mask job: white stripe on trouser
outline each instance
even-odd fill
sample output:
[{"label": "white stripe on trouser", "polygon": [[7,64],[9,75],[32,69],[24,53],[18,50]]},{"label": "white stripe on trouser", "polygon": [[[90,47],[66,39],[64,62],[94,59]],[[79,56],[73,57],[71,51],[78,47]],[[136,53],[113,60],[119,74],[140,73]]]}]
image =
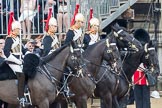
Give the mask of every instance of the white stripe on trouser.
[{"label": "white stripe on trouser", "polygon": [[9,64],[10,67],[14,72],[16,74],[15,72],[22,73],[22,67],[20,65],[14,64]]}]

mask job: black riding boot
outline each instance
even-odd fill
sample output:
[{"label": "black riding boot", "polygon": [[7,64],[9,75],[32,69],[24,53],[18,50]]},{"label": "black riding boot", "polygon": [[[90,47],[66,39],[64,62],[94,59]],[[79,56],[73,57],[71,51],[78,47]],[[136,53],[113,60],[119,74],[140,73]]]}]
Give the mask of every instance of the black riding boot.
[{"label": "black riding boot", "polygon": [[20,106],[25,107],[25,102],[27,101],[24,96],[24,92],[25,82],[25,77],[24,73],[16,73],[16,74],[18,81],[18,97],[20,104]]}]

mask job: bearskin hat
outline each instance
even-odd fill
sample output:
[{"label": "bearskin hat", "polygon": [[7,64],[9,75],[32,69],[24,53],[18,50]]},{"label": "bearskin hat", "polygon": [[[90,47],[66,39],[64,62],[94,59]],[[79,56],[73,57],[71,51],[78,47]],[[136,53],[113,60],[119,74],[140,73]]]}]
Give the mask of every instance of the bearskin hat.
[{"label": "bearskin hat", "polygon": [[143,44],[148,43],[150,41],[150,37],[148,32],[145,30],[141,28],[140,29],[136,29],[134,32],[134,37]]}]

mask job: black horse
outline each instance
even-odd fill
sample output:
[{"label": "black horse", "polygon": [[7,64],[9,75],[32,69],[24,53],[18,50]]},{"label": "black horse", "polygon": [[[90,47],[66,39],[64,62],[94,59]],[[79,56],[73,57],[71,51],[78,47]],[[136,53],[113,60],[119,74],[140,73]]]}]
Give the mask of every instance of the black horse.
[{"label": "black horse", "polygon": [[[101,63],[101,60],[99,61],[96,59],[99,58],[94,55],[97,54],[98,54],[101,48],[98,48],[97,52],[95,49],[94,51],[92,50],[93,46],[89,46],[88,49],[86,49],[82,56],[83,56],[82,58],[84,63],[83,71],[85,71],[85,73],[89,73],[92,77],[92,80],[95,79],[95,85],[97,82],[97,86],[99,82],[102,83],[102,79],[106,79],[104,78],[109,77],[109,74],[107,74],[109,69],[107,68],[107,64],[109,64],[109,60],[107,63],[106,61],[106,66],[103,66],[103,67],[104,70],[103,73],[98,76],[99,68],[102,67],[102,65],[101,65],[97,63]],[[122,40],[124,47],[128,47],[128,46],[135,50],[135,51],[139,51],[140,50],[142,46],[141,46],[140,42],[139,42],[133,38],[135,37],[129,35],[127,32],[122,31],[119,29],[117,28],[116,30],[116,26],[118,27],[118,25],[115,25],[113,27],[116,31],[116,36],[110,36],[109,39],[112,40],[113,40],[113,48],[115,51],[116,47],[116,43],[114,42],[115,38],[116,37]],[[82,95],[89,92],[87,92],[83,90],[87,90],[88,85],[85,85],[88,83],[83,83],[84,81],[86,82],[86,80],[80,81],[79,78],[72,78],[75,79],[74,82],[74,83],[69,83],[69,84],[73,90],[77,90],[73,92],[77,93],[76,94],[80,93],[82,96],[75,95],[77,96],[75,97],[80,97],[81,99],[78,98],[74,99],[74,103],[76,100],[80,103],[78,105],[82,108],[86,108],[86,104],[83,104],[83,102],[86,103],[87,96],[87,93],[84,97],[84,95]],[[104,83],[100,85],[103,86],[99,93],[102,95],[98,96],[105,100],[106,103],[111,106],[112,101],[109,101],[109,97],[107,100],[108,95],[109,95],[107,91],[109,91],[109,86],[108,89],[105,85],[107,85],[107,83]],[[112,71],[118,75],[121,70],[121,68],[114,71],[114,70]],[[114,56],[113,54],[113,56],[119,58],[114,60],[116,61],[116,60],[120,62],[120,56]],[[79,88],[78,85],[82,85],[83,87],[80,86],[80,89],[76,89]],[[91,61],[90,63],[87,61]],[[80,83],[75,83],[77,82],[79,82]],[[81,92],[82,89],[83,93]],[[120,32],[117,31],[119,30]],[[110,52],[112,51],[107,51]],[[84,88],[86,89],[83,89]]]},{"label": "black horse", "polygon": [[[103,60],[104,60],[111,65],[112,69],[118,73],[120,70],[121,72],[121,61],[119,52],[117,48],[116,43],[114,43],[113,39],[107,38],[109,39],[102,40],[90,46],[81,54],[80,51],[75,51],[78,56],[77,58],[80,58],[79,61],[82,65],[80,65],[80,68],[74,68],[73,71],[80,73],[80,76],[78,77],[72,77],[70,78],[68,83],[71,91],[76,94],[75,95],[75,96],[69,99],[75,103],[77,108],[87,108],[87,99],[92,96],[93,93],[95,88],[95,85],[98,80],[97,78],[96,80],[96,75],[98,74],[100,66],[101,68],[102,66],[101,64]],[[62,104],[62,108],[66,108],[67,106],[65,105],[64,107]],[[106,66],[105,68],[107,68]],[[102,76],[101,77],[102,79]]]},{"label": "black horse", "polygon": [[[109,108],[107,107],[114,108],[123,108],[124,105],[126,105],[126,97],[125,97],[129,91],[132,76],[140,64],[140,63],[144,63],[149,69],[153,71],[154,74],[159,73],[159,67],[157,54],[155,50],[155,46],[153,45],[152,41],[148,41],[150,42],[144,45],[146,47],[137,48],[140,50],[128,50],[124,53],[122,58],[123,62],[123,69],[122,73],[118,75],[109,70],[109,77],[105,77],[101,82],[97,84],[96,91],[94,91],[100,95],[102,95],[97,92],[101,92],[102,89],[105,88],[105,85],[108,84],[107,87],[110,90],[104,92],[107,92],[109,94],[107,98],[107,100],[111,101],[113,103],[105,103],[107,102],[103,99],[102,98],[101,104],[102,108]],[[120,48],[124,47],[125,42],[123,42],[120,40],[117,41],[118,45],[120,45]],[[99,76],[104,73],[104,69],[101,69],[99,75],[97,76]],[[118,34],[119,35],[123,35],[122,32],[127,32],[123,30],[123,31]],[[119,31],[121,31],[120,28],[121,27],[117,27]],[[116,29],[112,28],[115,30],[118,30]],[[138,45],[141,46],[141,44]],[[106,93],[102,93],[104,94]]]},{"label": "black horse", "polygon": [[[40,59],[35,55],[33,54],[29,54],[25,56],[24,60],[23,71],[28,79],[28,83],[27,83],[30,90],[32,105],[41,108],[49,108],[49,104],[53,102],[58,95],[59,91],[61,91],[59,86],[60,84],[60,80],[63,74],[63,71],[66,65],[68,65],[68,63],[72,62],[71,64],[75,66],[75,59],[71,59],[74,58],[76,58],[77,59],[73,53],[73,49],[70,43],[69,45],[65,45],[58,49],[56,51],[45,57]],[[17,86],[14,80],[3,80],[5,81],[0,81],[0,99],[9,103],[12,104],[18,105],[17,94]]]}]

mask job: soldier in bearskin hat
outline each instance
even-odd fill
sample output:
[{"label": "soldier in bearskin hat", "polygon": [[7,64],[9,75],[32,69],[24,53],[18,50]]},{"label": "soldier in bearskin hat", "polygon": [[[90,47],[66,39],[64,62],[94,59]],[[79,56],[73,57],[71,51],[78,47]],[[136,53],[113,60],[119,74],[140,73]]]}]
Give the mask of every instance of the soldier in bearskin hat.
[{"label": "soldier in bearskin hat", "polygon": [[143,46],[150,41],[150,37],[147,31],[141,28],[142,29],[136,29],[134,32],[134,37],[139,41],[140,41]]},{"label": "soldier in bearskin hat", "polygon": [[[145,74],[144,71],[143,71],[145,68],[145,64],[141,63],[139,67],[135,72],[133,76],[134,88],[134,96],[136,104],[136,108],[151,108],[150,101],[150,87],[149,87],[147,79]],[[145,30],[141,28],[140,29],[136,29],[134,32],[134,37],[139,41],[140,41],[143,46],[147,45],[149,43],[150,39],[149,33]],[[140,68],[144,69],[142,70]]]}]

